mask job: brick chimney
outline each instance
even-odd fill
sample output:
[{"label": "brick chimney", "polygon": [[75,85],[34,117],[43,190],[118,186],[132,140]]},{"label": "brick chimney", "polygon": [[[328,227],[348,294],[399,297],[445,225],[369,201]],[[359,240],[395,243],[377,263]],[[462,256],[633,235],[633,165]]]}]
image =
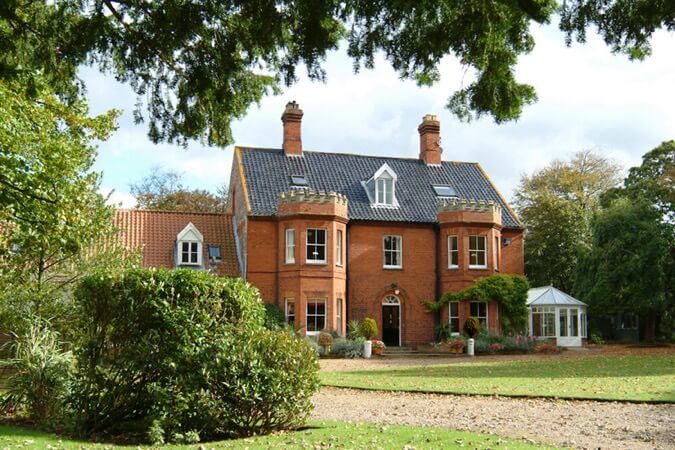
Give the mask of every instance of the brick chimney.
[{"label": "brick chimney", "polygon": [[293,101],[288,103],[281,117],[283,124],[283,149],[285,155],[302,156],[301,125],[303,112],[295,101]]},{"label": "brick chimney", "polygon": [[428,114],[423,117],[423,120],[418,129],[420,136],[420,151],[419,158],[424,161],[427,165],[441,165],[441,159],[442,149],[440,145],[440,122],[437,116],[432,114]]}]

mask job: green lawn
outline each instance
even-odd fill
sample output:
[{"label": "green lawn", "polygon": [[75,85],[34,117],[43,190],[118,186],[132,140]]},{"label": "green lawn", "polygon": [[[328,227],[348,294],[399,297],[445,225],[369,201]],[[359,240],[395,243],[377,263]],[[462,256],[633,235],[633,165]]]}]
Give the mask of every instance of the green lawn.
[{"label": "green lawn", "polygon": [[605,356],[548,360],[489,362],[482,362],[427,366],[414,366],[398,368],[340,372],[322,372],[321,377],[323,385],[381,390],[415,391],[461,394],[574,398],[655,402],[675,402],[675,355],[631,356]]},{"label": "green lawn", "polygon": [[[325,449],[329,448],[346,449],[384,449],[412,447],[416,449],[462,448],[481,449],[520,449],[549,448],[501,438],[494,435],[446,430],[441,428],[405,426],[382,426],[358,423],[322,422],[312,422],[308,429],[265,436],[227,441],[214,442],[203,444],[207,449],[266,449],[273,448],[296,449]],[[23,428],[0,425],[0,448],[5,449],[50,448],[59,449],[133,449],[137,446],[125,447],[106,444],[94,444],[86,442],[63,439],[53,435]],[[188,447],[166,446],[172,449],[195,449],[200,445],[193,445]]]}]

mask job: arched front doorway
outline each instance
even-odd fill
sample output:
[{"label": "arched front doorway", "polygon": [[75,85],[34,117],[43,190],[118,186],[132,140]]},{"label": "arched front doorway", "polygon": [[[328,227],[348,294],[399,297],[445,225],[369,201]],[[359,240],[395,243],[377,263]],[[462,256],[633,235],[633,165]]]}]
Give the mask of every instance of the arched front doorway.
[{"label": "arched front doorway", "polygon": [[383,299],[382,306],[382,333],[383,341],[386,346],[400,346],[401,316],[401,303],[399,298],[394,295],[388,295]]}]

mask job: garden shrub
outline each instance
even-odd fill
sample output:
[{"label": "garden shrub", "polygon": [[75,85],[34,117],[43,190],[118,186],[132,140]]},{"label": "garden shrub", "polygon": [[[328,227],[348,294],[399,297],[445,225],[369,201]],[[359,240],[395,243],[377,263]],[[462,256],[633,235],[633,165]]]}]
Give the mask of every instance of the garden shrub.
[{"label": "garden shrub", "polygon": [[601,335],[597,333],[591,333],[589,340],[591,344],[597,345],[601,345],[605,344],[605,342]]},{"label": "garden shrub", "polygon": [[41,427],[50,427],[56,425],[65,417],[65,400],[71,386],[73,361],[72,354],[64,350],[57,331],[52,330],[49,322],[38,318],[31,318],[25,336],[16,336],[11,345],[12,358],[3,361],[3,365],[13,367],[15,372],[8,380],[8,388],[1,405],[3,411],[11,411],[22,410]]},{"label": "garden shrub", "polygon": [[78,367],[71,400],[78,428],[84,434],[127,431],[144,432],[155,442],[176,440],[193,441],[197,435],[203,439],[247,435],[301,425],[311,409],[310,397],[318,388],[316,355],[308,345],[288,331],[275,331],[264,329],[265,311],[257,290],[240,279],[216,277],[200,271],[138,269],[115,275],[101,274],[85,278],[76,289],[75,301],[79,309],[79,334],[74,344]]},{"label": "garden shrub", "polygon": [[318,344],[317,340],[310,336],[306,336],[304,339],[306,344],[313,350],[316,356],[324,356],[325,354],[325,349],[321,346]]},{"label": "garden shrub", "polygon": [[435,328],[435,332],[438,342],[444,342],[453,337],[452,334],[453,332],[451,324],[447,323],[443,324],[438,324]]},{"label": "garden shrub", "polygon": [[265,320],[264,324],[267,329],[274,330],[278,330],[286,328],[287,326],[284,313],[277,305],[273,304],[265,304]]},{"label": "garden shrub", "polygon": [[477,336],[481,329],[480,321],[475,317],[470,316],[466,320],[464,324],[463,330],[465,334],[471,338]]},{"label": "garden shrub", "polygon": [[378,328],[376,323],[374,319],[370,318],[365,318],[360,325],[359,332],[360,336],[366,339],[366,340],[370,340],[377,336],[378,332]]},{"label": "garden shrub", "polygon": [[363,356],[364,339],[360,338],[353,340],[341,338],[333,339],[331,353],[336,356],[340,356],[346,358],[359,358]]},{"label": "garden shrub", "polygon": [[503,348],[505,351],[514,352],[530,353],[534,350],[538,342],[536,337],[519,334],[515,335],[506,337],[503,342]]}]

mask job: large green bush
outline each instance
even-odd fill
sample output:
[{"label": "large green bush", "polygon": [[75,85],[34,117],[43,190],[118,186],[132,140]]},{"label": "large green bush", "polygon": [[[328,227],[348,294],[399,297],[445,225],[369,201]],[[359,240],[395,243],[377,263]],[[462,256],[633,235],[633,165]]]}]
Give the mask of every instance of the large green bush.
[{"label": "large green bush", "polygon": [[159,270],[146,269],[128,271],[117,276],[98,275],[85,278],[76,291],[75,300],[80,310],[80,333],[74,347],[78,362],[73,399],[78,428],[85,433],[132,431],[148,433],[154,442],[192,440],[198,434],[201,439],[262,433],[302,424],[311,409],[310,396],[318,389],[316,356],[305,343],[288,332],[264,329],[265,311],[256,289],[239,279],[227,279],[192,270]]}]

